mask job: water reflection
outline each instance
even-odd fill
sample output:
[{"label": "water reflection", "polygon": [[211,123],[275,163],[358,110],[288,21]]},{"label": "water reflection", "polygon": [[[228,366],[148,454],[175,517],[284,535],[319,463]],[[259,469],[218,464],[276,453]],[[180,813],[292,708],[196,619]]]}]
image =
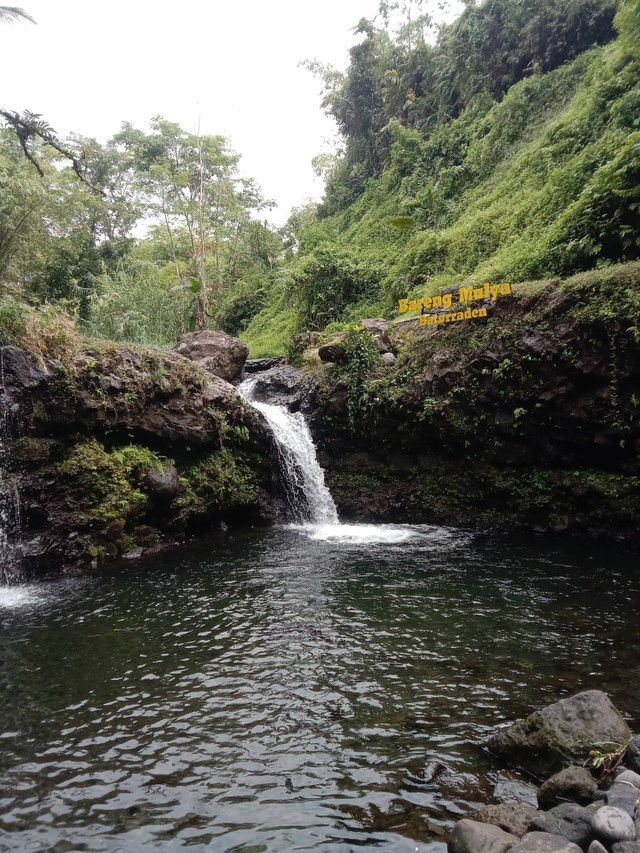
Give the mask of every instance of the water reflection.
[{"label": "water reflection", "polygon": [[352,536],[333,541],[299,529],[264,530],[118,575],[9,591],[23,596],[21,605],[0,603],[2,678],[0,712],[7,727],[1,741],[0,849],[137,851],[147,849],[248,850],[444,850],[443,829],[492,795],[496,769],[480,746],[485,729],[561,695],[595,686],[609,691],[624,712],[640,709],[635,608],[640,584],[631,558],[572,545],[483,540],[442,528],[402,528],[403,542],[372,535],[365,547]]}]

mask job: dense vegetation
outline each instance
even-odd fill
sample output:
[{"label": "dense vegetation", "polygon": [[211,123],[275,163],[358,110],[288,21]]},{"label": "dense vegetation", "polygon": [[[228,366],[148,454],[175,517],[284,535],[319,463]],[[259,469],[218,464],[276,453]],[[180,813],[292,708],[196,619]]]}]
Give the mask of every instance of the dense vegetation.
[{"label": "dense vegetation", "polygon": [[[622,3],[615,22],[621,35],[609,43],[611,4],[485,3],[480,7],[470,4],[455,25],[442,31],[436,47],[391,41],[387,34],[367,25],[363,42],[352,50],[352,63],[344,78],[323,74],[332,87],[324,99],[346,136],[344,150],[329,176],[325,201],[301,236],[301,250],[280,284],[280,307],[276,300],[250,324],[246,337],[260,353],[283,346],[290,327],[314,328],[380,314],[392,317],[398,297],[428,295],[443,286],[468,280],[517,281],[556,276],[637,258],[640,254],[640,86],[637,1]],[[420,67],[421,80],[432,79],[439,68],[446,67],[450,87],[438,113],[434,84],[421,88],[407,69]],[[364,130],[341,117],[361,114],[366,93],[373,117]],[[409,96],[404,102],[385,94],[390,80]],[[465,63],[455,70],[461,43],[466,45]],[[545,28],[546,37],[538,43],[532,35]],[[487,55],[487,44],[495,45],[495,56]],[[548,47],[557,36],[556,50]]]},{"label": "dense vegetation", "polygon": [[571,273],[640,257],[640,0],[470,0],[455,23],[437,29],[419,2],[383,3],[377,21],[360,20],[346,73],[311,63],[324,82],[324,107],[336,120],[343,137],[342,151],[330,162],[317,163],[327,174],[324,203],[295,211],[279,232],[261,219],[268,204],[253,181],[240,176],[239,159],[224,137],[194,135],[157,116],[148,133],[126,124],[106,145],[78,136],[60,142],[39,116],[1,111],[6,127],[0,131],[0,336],[14,341],[49,327],[58,308],[69,313],[86,333],[112,339],[169,345],[184,331],[212,325],[245,338],[256,355],[291,352],[294,333],[381,314],[392,317],[398,296],[430,294],[443,285],[474,279],[521,281]]}]

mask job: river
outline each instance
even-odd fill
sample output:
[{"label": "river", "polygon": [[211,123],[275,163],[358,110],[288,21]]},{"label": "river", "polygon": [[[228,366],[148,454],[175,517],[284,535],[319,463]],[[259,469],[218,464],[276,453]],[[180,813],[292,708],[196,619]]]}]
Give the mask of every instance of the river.
[{"label": "river", "polygon": [[226,851],[236,853],[375,850],[385,851],[444,851],[442,830],[490,797],[498,768],[481,747],[488,728],[581,689],[601,688],[629,715],[640,712],[640,633],[638,560],[616,547],[542,538],[499,538],[429,526],[360,528],[299,525],[234,533],[109,575],[0,589],[1,650],[0,851]]}]

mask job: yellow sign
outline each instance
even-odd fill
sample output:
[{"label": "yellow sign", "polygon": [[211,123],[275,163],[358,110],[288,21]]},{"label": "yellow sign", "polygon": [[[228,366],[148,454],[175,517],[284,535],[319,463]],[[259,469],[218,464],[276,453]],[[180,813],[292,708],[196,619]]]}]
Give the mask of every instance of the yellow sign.
[{"label": "yellow sign", "polygon": [[[487,299],[495,301],[501,296],[511,295],[512,291],[510,283],[503,283],[495,285],[485,283],[482,287],[466,286],[460,286],[457,296],[460,304]],[[438,308],[449,310],[453,308],[453,294],[449,293],[415,300],[399,299],[399,313],[410,311]],[[448,314],[442,313],[426,315],[422,314],[419,319],[422,326],[443,324],[487,316],[487,309],[483,307],[472,309],[468,308]]]}]

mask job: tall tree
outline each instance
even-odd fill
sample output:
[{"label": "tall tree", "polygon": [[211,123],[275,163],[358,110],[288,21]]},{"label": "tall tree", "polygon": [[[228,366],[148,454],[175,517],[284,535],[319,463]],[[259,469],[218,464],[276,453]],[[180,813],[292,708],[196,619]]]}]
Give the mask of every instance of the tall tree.
[{"label": "tall tree", "polygon": [[[220,136],[205,136],[186,132],[176,124],[157,116],[151,121],[151,133],[145,133],[126,123],[114,140],[114,144],[130,154],[134,162],[141,201],[147,213],[164,227],[168,239],[180,287],[197,289],[197,328],[206,329],[209,312],[209,294],[226,286],[243,226],[250,220],[251,213],[268,206],[254,182],[238,176],[239,155],[230,150],[227,140]],[[183,274],[182,260],[187,262],[187,276]]]}]

